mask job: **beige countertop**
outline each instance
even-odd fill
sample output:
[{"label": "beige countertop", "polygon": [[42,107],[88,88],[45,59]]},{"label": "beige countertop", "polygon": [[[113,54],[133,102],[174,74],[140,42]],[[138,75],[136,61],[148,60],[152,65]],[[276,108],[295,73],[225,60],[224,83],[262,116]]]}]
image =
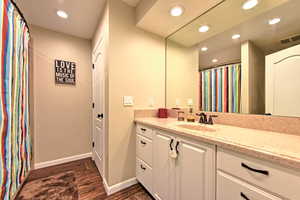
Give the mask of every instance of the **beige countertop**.
[{"label": "beige countertop", "polygon": [[[155,118],[136,118],[135,122],[172,133],[199,141],[210,143],[221,147],[239,152],[285,166],[300,170],[300,136],[274,132],[257,130],[217,124],[215,125],[201,125],[197,123],[179,122],[174,118],[163,119]],[[184,128],[177,126],[184,124],[193,124],[214,129],[215,131],[211,132],[205,131],[198,131]]]}]

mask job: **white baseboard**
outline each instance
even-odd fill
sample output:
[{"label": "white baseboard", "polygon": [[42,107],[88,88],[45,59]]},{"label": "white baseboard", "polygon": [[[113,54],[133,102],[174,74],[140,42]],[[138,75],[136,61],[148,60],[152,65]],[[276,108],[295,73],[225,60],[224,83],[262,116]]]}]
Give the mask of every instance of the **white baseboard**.
[{"label": "white baseboard", "polygon": [[129,179],[123,182],[116,184],[112,186],[109,186],[107,183],[106,179],[103,178],[104,187],[107,194],[108,195],[110,195],[127,188],[133,185],[137,184],[137,179],[135,178]]},{"label": "white baseboard", "polygon": [[109,192],[109,187],[107,182],[105,178],[102,176],[103,182],[104,187],[107,195],[111,195],[109,194],[110,190]]},{"label": "white baseboard", "polygon": [[78,160],[90,157],[92,157],[92,153],[90,152],[91,153],[82,154],[69,157],[67,157],[55,160],[49,161],[38,163],[37,162],[34,166],[34,169],[38,169],[52,166],[61,164],[69,162]]}]

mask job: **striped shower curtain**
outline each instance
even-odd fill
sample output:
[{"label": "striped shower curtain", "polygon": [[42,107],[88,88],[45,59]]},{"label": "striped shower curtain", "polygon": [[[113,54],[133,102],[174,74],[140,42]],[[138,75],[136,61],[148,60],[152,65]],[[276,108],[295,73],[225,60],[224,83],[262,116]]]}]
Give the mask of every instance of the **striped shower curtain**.
[{"label": "striped shower curtain", "polygon": [[1,55],[0,59],[1,65],[0,88],[0,132],[0,157],[0,200],[7,200],[12,199],[24,181],[30,170],[31,154],[31,142],[29,130],[29,104],[28,100],[29,92],[28,70],[29,66],[29,54],[28,50],[29,40],[29,32],[23,20],[12,3],[8,0],[0,0],[0,26],[1,34],[0,51]]},{"label": "striped shower curtain", "polygon": [[204,111],[215,112],[223,112],[236,113],[240,112],[241,76],[241,64],[235,64],[231,65],[210,69],[204,71],[200,71],[200,110]]}]

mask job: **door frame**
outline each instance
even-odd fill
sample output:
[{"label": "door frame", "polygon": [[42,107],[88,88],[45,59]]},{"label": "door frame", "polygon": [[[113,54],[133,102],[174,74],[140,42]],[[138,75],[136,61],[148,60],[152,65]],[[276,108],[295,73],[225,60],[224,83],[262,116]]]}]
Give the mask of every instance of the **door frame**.
[{"label": "door frame", "polygon": [[[106,92],[105,88],[106,82],[105,74],[103,74],[103,85],[102,87],[104,91],[103,92],[103,112],[104,116],[102,126],[103,136],[103,140],[102,145],[103,143],[102,150],[103,151],[102,166],[103,172],[98,171],[101,175],[103,179],[105,179],[106,169],[106,136],[107,131],[106,126],[107,120],[105,104],[106,103],[105,96]],[[104,36],[101,36],[94,49],[93,48],[92,57],[92,62],[93,66],[96,62],[98,57],[100,53],[101,55],[101,50],[100,50],[104,45],[104,51],[106,51],[105,40]],[[95,140],[95,123],[94,108],[92,105],[92,144]],[[92,68],[92,102],[94,105],[94,72],[95,68],[93,67]],[[92,147],[92,159],[95,160],[95,154],[94,147]],[[105,65],[103,70],[105,73],[106,63]]]}]

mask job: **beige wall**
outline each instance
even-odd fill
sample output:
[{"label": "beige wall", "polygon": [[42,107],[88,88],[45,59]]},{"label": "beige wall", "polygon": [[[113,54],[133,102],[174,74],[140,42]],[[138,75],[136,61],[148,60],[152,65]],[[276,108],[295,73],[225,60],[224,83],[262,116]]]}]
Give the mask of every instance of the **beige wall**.
[{"label": "beige wall", "polygon": [[198,110],[199,106],[199,75],[198,68],[199,60],[198,47],[184,47],[169,40],[167,43],[167,72],[166,91],[167,108],[172,108],[176,107],[176,99],[180,100],[180,107],[187,107],[187,99],[193,99],[194,109]]},{"label": "beige wall", "polygon": [[241,46],[239,43],[232,46],[227,47],[223,49],[220,49],[216,51],[210,52],[211,51],[204,52],[200,52],[199,57],[199,64],[200,68],[205,68],[212,67],[216,66],[216,64],[212,63],[212,60],[216,58],[218,59],[217,65],[218,65],[219,66],[224,64],[225,65],[229,63],[236,63],[240,62],[241,58]]},{"label": "beige wall", "polygon": [[[108,179],[109,185],[115,184],[131,178],[135,177],[135,127],[133,123],[134,117],[133,109],[139,107],[148,107],[150,98],[154,98],[154,107],[164,107],[165,101],[165,44],[164,39],[139,29],[135,25],[135,10],[123,2],[118,0],[110,0],[110,12],[109,17],[110,21],[109,60],[109,157],[108,163],[109,167]],[[122,97],[126,95],[130,95],[134,97],[134,107],[124,107],[122,104]]]},{"label": "beige wall", "polygon": [[265,56],[263,52],[250,41],[246,41],[248,42],[243,43],[241,47],[242,76],[241,79],[242,80],[241,87],[241,112],[249,114],[265,114]]},{"label": "beige wall", "polygon": [[251,106],[250,110],[251,109],[250,113],[253,114],[264,114],[265,112],[265,55],[263,51],[257,47],[254,43],[250,43],[250,53],[249,51],[251,69],[250,74],[250,85],[251,91],[250,89]]},{"label": "beige wall", "polygon": [[[31,32],[33,43],[33,77],[34,103],[33,107],[34,113],[34,155],[35,163],[38,163],[91,152],[91,72],[91,41],[82,39],[51,31],[34,26],[31,26]],[[66,85],[57,85],[54,81],[54,59],[61,59],[76,62],[76,86]]]},{"label": "beige wall", "polygon": [[[152,98],[154,101],[154,107],[164,107],[165,101],[165,43],[163,38],[146,32],[136,27],[135,9],[131,7],[119,0],[110,0],[108,4],[109,14],[109,52],[107,85],[108,101],[108,132],[107,163],[106,178],[109,185],[113,185],[135,177],[135,164],[136,160],[135,155],[135,127],[133,122],[134,118],[134,109],[149,107]],[[134,96],[134,107],[123,107],[123,96]],[[96,35],[102,32],[98,30],[94,38],[94,45],[99,37]]]}]

